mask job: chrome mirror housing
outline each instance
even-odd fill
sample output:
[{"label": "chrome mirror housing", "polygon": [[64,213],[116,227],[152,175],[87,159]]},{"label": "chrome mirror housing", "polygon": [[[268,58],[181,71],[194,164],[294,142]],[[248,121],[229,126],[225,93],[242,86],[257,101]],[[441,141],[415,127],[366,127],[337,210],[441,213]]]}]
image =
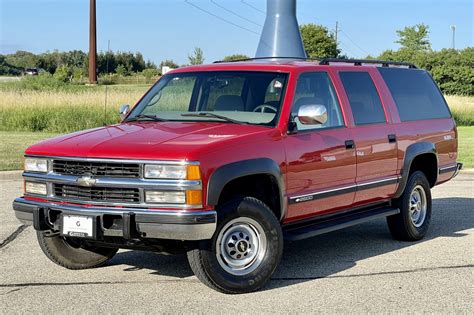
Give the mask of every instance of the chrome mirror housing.
[{"label": "chrome mirror housing", "polygon": [[302,105],[299,109],[297,114],[299,121],[303,124],[307,125],[318,124],[325,124],[328,118],[326,106],[322,105],[316,105],[309,104],[311,105]]},{"label": "chrome mirror housing", "polygon": [[130,111],[130,105],[126,104],[123,105],[122,104],[119,110],[119,112],[121,120],[124,120],[126,118]]}]

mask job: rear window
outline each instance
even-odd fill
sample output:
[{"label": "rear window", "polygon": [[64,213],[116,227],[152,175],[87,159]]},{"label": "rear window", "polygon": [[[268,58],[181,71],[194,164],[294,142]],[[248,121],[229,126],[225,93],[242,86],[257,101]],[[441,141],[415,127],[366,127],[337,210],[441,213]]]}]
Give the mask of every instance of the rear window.
[{"label": "rear window", "polygon": [[448,107],[441,93],[431,77],[426,71],[409,69],[383,68],[378,69],[388,87],[398,108],[401,121],[423,120],[430,119],[447,118],[451,117]]},{"label": "rear window", "polygon": [[385,115],[381,101],[375,86],[368,72],[341,72],[340,77],[343,83],[352,111],[356,125],[386,123]]}]

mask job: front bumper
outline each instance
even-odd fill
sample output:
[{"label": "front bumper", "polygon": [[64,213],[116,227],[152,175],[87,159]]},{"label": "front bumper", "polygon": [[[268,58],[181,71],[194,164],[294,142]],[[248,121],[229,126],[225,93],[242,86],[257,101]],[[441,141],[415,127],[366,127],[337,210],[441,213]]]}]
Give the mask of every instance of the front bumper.
[{"label": "front bumper", "polygon": [[62,214],[85,216],[90,216],[94,218],[96,233],[95,238],[112,237],[121,237],[125,239],[145,238],[156,239],[185,240],[203,240],[212,238],[216,228],[217,215],[215,211],[183,211],[153,210],[129,208],[85,207],[73,205],[60,204],[27,200],[23,198],[17,198],[13,203],[16,217],[25,224],[33,225],[36,230],[46,230],[61,231]]}]

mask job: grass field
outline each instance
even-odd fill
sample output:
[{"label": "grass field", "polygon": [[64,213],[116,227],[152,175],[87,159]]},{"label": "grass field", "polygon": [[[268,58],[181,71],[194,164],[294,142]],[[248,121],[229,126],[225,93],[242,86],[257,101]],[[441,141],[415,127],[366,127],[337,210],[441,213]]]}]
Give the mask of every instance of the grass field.
[{"label": "grass field", "polygon": [[0,131],[0,171],[11,170],[18,170],[23,168],[23,155],[24,151],[28,146],[44,139],[52,137],[57,134],[46,133],[40,132],[35,133],[33,132],[6,132]]},{"label": "grass field", "polygon": [[[22,168],[22,159],[24,150],[30,145],[41,140],[55,136],[57,134],[38,132],[10,132],[0,131],[0,171],[9,170],[16,170]],[[459,161],[464,163],[464,168],[474,168],[474,127],[458,127],[459,135]]]},{"label": "grass field", "polygon": [[474,126],[474,96],[455,96],[447,95],[445,97],[447,101],[458,126]]},{"label": "grass field", "polygon": [[464,168],[474,168],[474,127],[472,126],[470,127],[458,127],[459,139],[459,154],[458,161],[464,163]]},{"label": "grass field", "polygon": [[90,128],[118,122],[118,108],[123,104],[134,105],[149,87],[148,85],[126,85],[122,86],[107,86],[107,107],[104,106],[106,99],[106,86],[77,86],[72,89],[39,91],[33,90],[4,89],[0,88],[0,131],[25,131],[63,133]]},{"label": "grass field", "polygon": [[[32,85],[23,86],[24,82],[0,83],[0,131],[24,131],[62,133],[85,129],[118,122],[118,107],[122,104],[135,104],[149,87],[149,85],[113,85],[107,87],[107,105],[105,109],[106,91],[106,86],[89,86],[69,85],[43,88]],[[445,96],[448,102],[458,125],[474,126],[474,96]],[[182,96],[181,89],[176,89],[163,94],[160,107],[173,107]]]}]

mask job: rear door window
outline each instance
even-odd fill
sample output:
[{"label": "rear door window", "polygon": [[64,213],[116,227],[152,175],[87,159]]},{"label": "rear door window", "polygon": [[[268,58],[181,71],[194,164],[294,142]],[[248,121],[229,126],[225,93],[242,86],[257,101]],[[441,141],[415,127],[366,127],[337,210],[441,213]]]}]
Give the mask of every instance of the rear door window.
[{"label": "rear door window", "polygon": [[447,118],[451,117],[448,107],[442,95],[433,80],[427,72],[422,70],[390,68],[379,68],[379,71],[388,87],[397,106],[401,121],[423,120],[428,119]]},{"label": "rear door window", "polygon": [[378,93],[369,73],[365,72],[340,72],[340,77],[344,86],[352,111],[356,126],[358,125],[385,123],[386,121],[384,110]]}]

